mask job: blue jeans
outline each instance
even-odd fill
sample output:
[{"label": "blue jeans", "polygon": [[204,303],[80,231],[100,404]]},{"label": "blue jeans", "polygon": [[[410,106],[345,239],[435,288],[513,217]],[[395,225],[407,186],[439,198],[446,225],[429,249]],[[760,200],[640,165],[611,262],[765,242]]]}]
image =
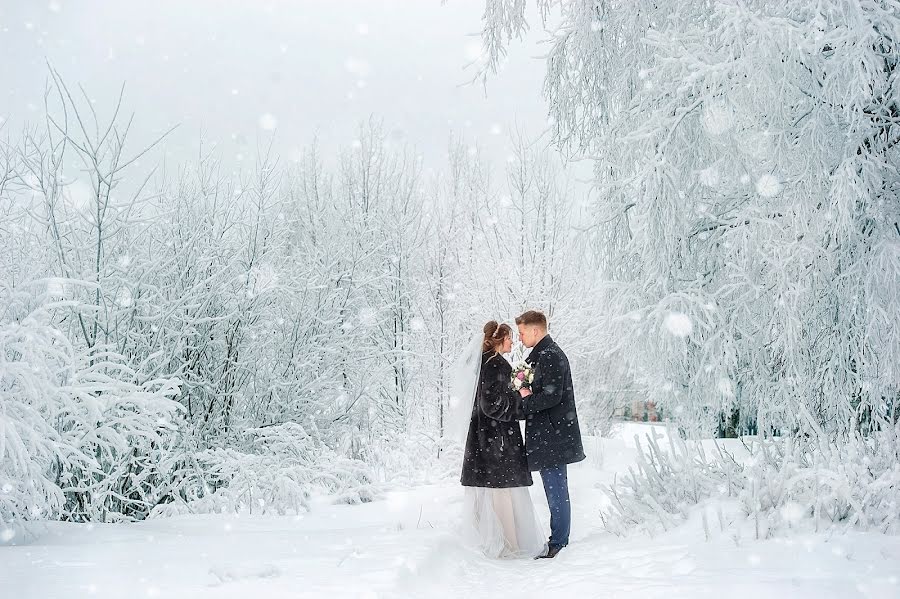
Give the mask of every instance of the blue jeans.
[{"label": "blue jeans", "polygon": [[551,517],[551,531],[550,544],[562,547],[568,545],[571,523],[571,508],[568,489],[567,474],[567,466],[563,464],[555,467],[539,470],[547,499]]}]

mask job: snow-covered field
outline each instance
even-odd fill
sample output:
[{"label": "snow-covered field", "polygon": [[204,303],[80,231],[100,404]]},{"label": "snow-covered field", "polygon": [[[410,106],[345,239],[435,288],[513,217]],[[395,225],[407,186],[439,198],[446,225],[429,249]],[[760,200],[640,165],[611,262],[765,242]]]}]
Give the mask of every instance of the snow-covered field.
[{"label": "snow-covered field", "polygon": [[[593,456],[570,470],[574,514],[572,544],[554,560],[490,561],[463,547],[453,530],[462,492],[453,481],[389,493],[379,501],[361,505],[331,505],[325,498],[303,517],[193,516],[120,525],[43,524],[35,529],[39,536],[28,545],[0,547],[0,598],[143,597],[200,598],[291,597],[545,597],[549,595],[587,597],[740,598],[744,597],[877,598],[900,597],[900,538],[873,533],[831,534],[798,534],[786,539],[754,541],[752,534],[714,533],[706,541],[699,515],[675,530],[655,537],[619,538],[604,532],[597,511],[606,499],[599,485],[608,483],[634,459],[633,435],[650,427],[629,424],[612,439],[588,439]],[[532,495],[546,523],[548,517],[541,487],[535,484]]]}]

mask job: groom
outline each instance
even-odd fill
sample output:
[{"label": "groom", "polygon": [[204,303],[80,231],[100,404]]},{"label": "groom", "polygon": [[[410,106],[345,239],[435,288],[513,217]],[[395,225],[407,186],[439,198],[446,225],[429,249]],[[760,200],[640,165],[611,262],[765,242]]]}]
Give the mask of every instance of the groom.
[{"label": "groom", "polygon": [[522,344],[532,349],[526,361],[534,368],[535,377],[530,389],[521,389],[526,425],[526,451],[530,470],[540,472],[551,515],[551,535],[546,551],[537,558],[554,558],[568,543],[570,530],[571,516],[567,477],[567,465],[585,459],[576,411],[571,371],[567,357],[547,333],[547,320],[542,312],[528,311],[515,319]]}]

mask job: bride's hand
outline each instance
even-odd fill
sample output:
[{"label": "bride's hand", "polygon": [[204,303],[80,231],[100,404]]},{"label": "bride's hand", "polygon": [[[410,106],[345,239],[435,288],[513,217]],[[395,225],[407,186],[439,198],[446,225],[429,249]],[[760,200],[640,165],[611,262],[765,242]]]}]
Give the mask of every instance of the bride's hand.
[{"label": "bride's hand", "polygon": [[519,392],[522,398],[525,398],[531,395],[532,395],[532,393],[530,389],[524,387],[519,390]]}]

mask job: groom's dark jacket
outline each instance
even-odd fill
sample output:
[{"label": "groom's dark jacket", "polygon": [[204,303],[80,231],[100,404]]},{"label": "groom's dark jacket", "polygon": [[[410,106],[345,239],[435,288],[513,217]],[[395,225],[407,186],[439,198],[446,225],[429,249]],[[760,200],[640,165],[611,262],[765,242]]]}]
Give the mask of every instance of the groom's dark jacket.
[{"label": "groom's dark jacket", "polygon": [[577,415],[571,371],[567,357],[548,334],[533,348],[526,361],[534,367],[535,377],[531,388],[533,395],[524,398],[522,406],[526,422],[526,451],[530,470],[536,471],[556,466],[578,462],[585,458]]}]

